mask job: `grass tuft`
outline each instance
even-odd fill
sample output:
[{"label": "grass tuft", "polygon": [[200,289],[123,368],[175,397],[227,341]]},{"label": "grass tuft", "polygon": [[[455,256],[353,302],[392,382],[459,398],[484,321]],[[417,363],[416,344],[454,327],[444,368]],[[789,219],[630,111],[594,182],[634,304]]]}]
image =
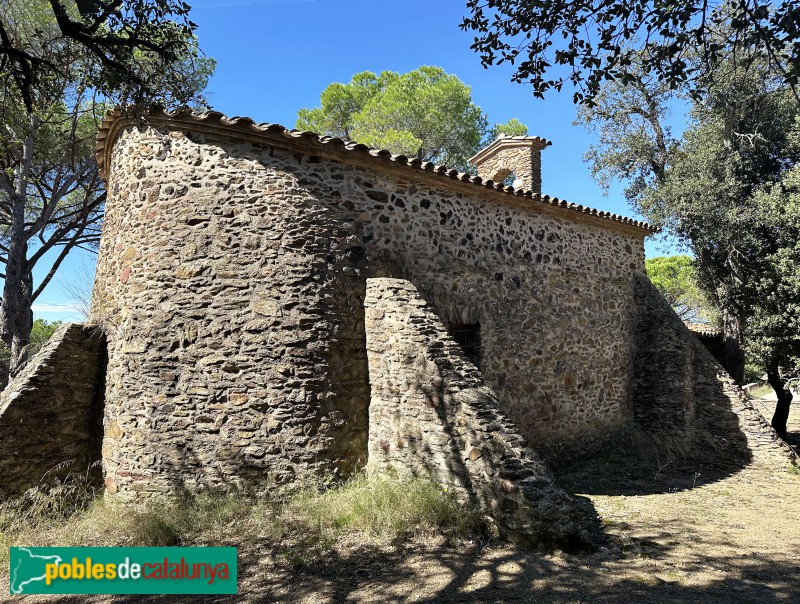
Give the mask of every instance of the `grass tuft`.
[{"label": "grass tuft", "polygon": [[294,567],[309,566],[347,537],[396,543],[414,535],[434,533],[457,539],[484,535],[484,529],[480,514],[457,501],[453,495],[431,481],[418,478],[401,479],[360,474],[345,483],[323,491],[308,489],[286,500],[272,501],[235,494],[210,494],[154,500],[137,509],[111,504],[87,485],[65,484],[51,488],[36,488],[17,499],[0,504],[0,563],[7,561],[10,546],[116,546],[233,545],[259,544],[271,548]]},{"label": "grass tuft", "polygon": [[393,540],[421,532],[439,532],[456,537],[467,537],[481,530],[480,515],[460,504],[454,496],[432,481],[421,478],[398,479],[382,475],[365,476],[361,474],[342,485],[321,494],[311,491],[295,496],[289,503],[290,509],[324,531],[359,531],[373,537]]}]

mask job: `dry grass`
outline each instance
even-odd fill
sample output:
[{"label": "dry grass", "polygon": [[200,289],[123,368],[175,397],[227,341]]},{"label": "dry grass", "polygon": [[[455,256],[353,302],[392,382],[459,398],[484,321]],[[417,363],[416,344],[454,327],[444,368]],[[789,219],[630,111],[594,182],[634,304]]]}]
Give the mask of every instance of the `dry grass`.
[{"label": "dry grass", "polygon": [[421,532],[439,532],[454,536],[469,536],[482,529],[478,514],[458,502],[450,493],[431,481],[419,478],[400,479],[378,475],[372,476],[358,475],[344,485],[321,494],[311,491],[295,496],[287,506],[290,510],[325,531],[355,530],[380,539],[397,539]]},{"label": "dry grass", "polygon": [[269,544],[294,566],[308,566],[331,549],[340,539],[357,533],[360,540],[395,543],[426,533],[443,535],[449,538],[466,538],[483,531],[479,514],[457,502],[452,495],[428,480],[359,475],[346,483],[323,491],[308,489],[284,501],[267,501],[234,494],[213,494],[153,501],[143,508],[134,510],[107,502],[87,484],[76,481],[30,491],[20,499],[0,505],[0,562],[5,562],[10,546],[140,546]]},{"label": "dry grass", "polygon": [[761,384],[749,390],[748,395],[749,398],[754,399],[764,398],[768,397],[773,396],[775,391],[767,384]]}]

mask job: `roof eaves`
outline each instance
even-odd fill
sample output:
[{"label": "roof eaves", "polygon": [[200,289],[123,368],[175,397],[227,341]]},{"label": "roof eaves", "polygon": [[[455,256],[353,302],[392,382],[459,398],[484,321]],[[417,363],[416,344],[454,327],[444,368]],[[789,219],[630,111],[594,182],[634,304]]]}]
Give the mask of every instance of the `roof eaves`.
[{"label": "roof eaves", "polygon": [[97,136],[96,157],[101,178],[107,179],[111,151],[118,132],[125,126],[133,123],[159,120],[187,127],[205,127],[232,133],[241,132],[260,137],[302,141],[325,150],[341,150],[346,155],[373,157],[376,162],[390,162],[395,165],[440,175],[444,179],[451,179],[529,199],[545,204],[620,223],[648,233],[656,233],[659,229],[651,224],[613,213],[599,210],[554,197],[508,186],[442,166],[401,155],[393,155],[389,150],[375,149],[361,143],[347,141],[337,137],[321,136],[313,132],[290,129],[275,123],[257,123],[249,117],[228,117],[220,112],[210,111],[199,113],[186,109],[170,112],[162,109],[154,110],[147,117],[131,116],[118,108],[105,114]]},{"label": "roof eaves", "polygon": [[496,139],[467,160],[470,164],[475,164],[479,163],[489,156],[495,153],[504,147],[511,146],[521,146],[521,143],[527,143],[538,150],[542,150],[548,146],[552,145],[552,141],[536,136],[503,136]]}]

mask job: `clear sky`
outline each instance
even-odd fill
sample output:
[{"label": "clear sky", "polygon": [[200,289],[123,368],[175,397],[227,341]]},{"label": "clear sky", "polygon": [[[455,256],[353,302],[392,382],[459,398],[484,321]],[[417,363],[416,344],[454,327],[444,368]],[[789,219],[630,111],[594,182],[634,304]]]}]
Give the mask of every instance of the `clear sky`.
[{"label": "clear sky", "polygon": [[[530,133],[554,142],[542,154],[543,193],[627,216],[634,216],[617,186],[605,197],[581,159],[595,137],[572,123],[575,117],[571,88],[550,95],[544,100],[534,99],[529,86],[510,82],[511,66],[482,68],[477,54],[469,48],[473,37],[459,29],[466,2],[459,0],[187,0],[192,7],[191,19],[198,24],[197,33],[202,51],[217,60],[216,71],[208,87],[212,107],[230,116],[248,116],[260,122],[273,122],[293,127],[298,109],[318,105],[320,92],[332,81],[348,82],[355,72],[391,70],[405,73],[422,65],[436,65],[457,76],[472,87],[473,101],[483,109],[491,123],[517,118],[528,126]],[[66,284],[76,283],[86,290],[95,259],[84,252],[69,259],[37,301],[34,316],[49,320],[79,318],[70,308],[75,295]],[[671,252],[663,244],[647,242],[648,257]]]}]

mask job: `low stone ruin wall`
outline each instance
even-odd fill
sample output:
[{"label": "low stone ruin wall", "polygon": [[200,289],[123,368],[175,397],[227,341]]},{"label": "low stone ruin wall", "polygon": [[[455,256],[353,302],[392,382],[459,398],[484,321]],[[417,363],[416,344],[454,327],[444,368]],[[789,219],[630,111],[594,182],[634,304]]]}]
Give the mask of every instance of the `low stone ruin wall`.
[{"label": "low stone ruin wall", "polygon": [[478,369],[466,359],[458,345],[450,338],[445,327],[409,281],[376,277],[367,281],[365,308],[367,347],[371,392],[367,467],[369,471],[386,471],[400,475],[428,476],[451,489],[462,499],[478,504],[492,517],[506,537],[527,542],[552,542],[573,545],[588,542],[585,518],[568,495],[554,484],[548,470],[532,451],[504,413],[494,392],[485,385]]},{"label": "low stone ruin wall", "polygon": [[89,468],[99,459],[102,436],[102,403],[105,339],[100,330],[93,326],[71,323],[60,328],[43,348],[9,384],[0,396],[0,494],[5,497],[19,494],[43,481],[50,482],[71,473],[99,477],[100,467]]}]

